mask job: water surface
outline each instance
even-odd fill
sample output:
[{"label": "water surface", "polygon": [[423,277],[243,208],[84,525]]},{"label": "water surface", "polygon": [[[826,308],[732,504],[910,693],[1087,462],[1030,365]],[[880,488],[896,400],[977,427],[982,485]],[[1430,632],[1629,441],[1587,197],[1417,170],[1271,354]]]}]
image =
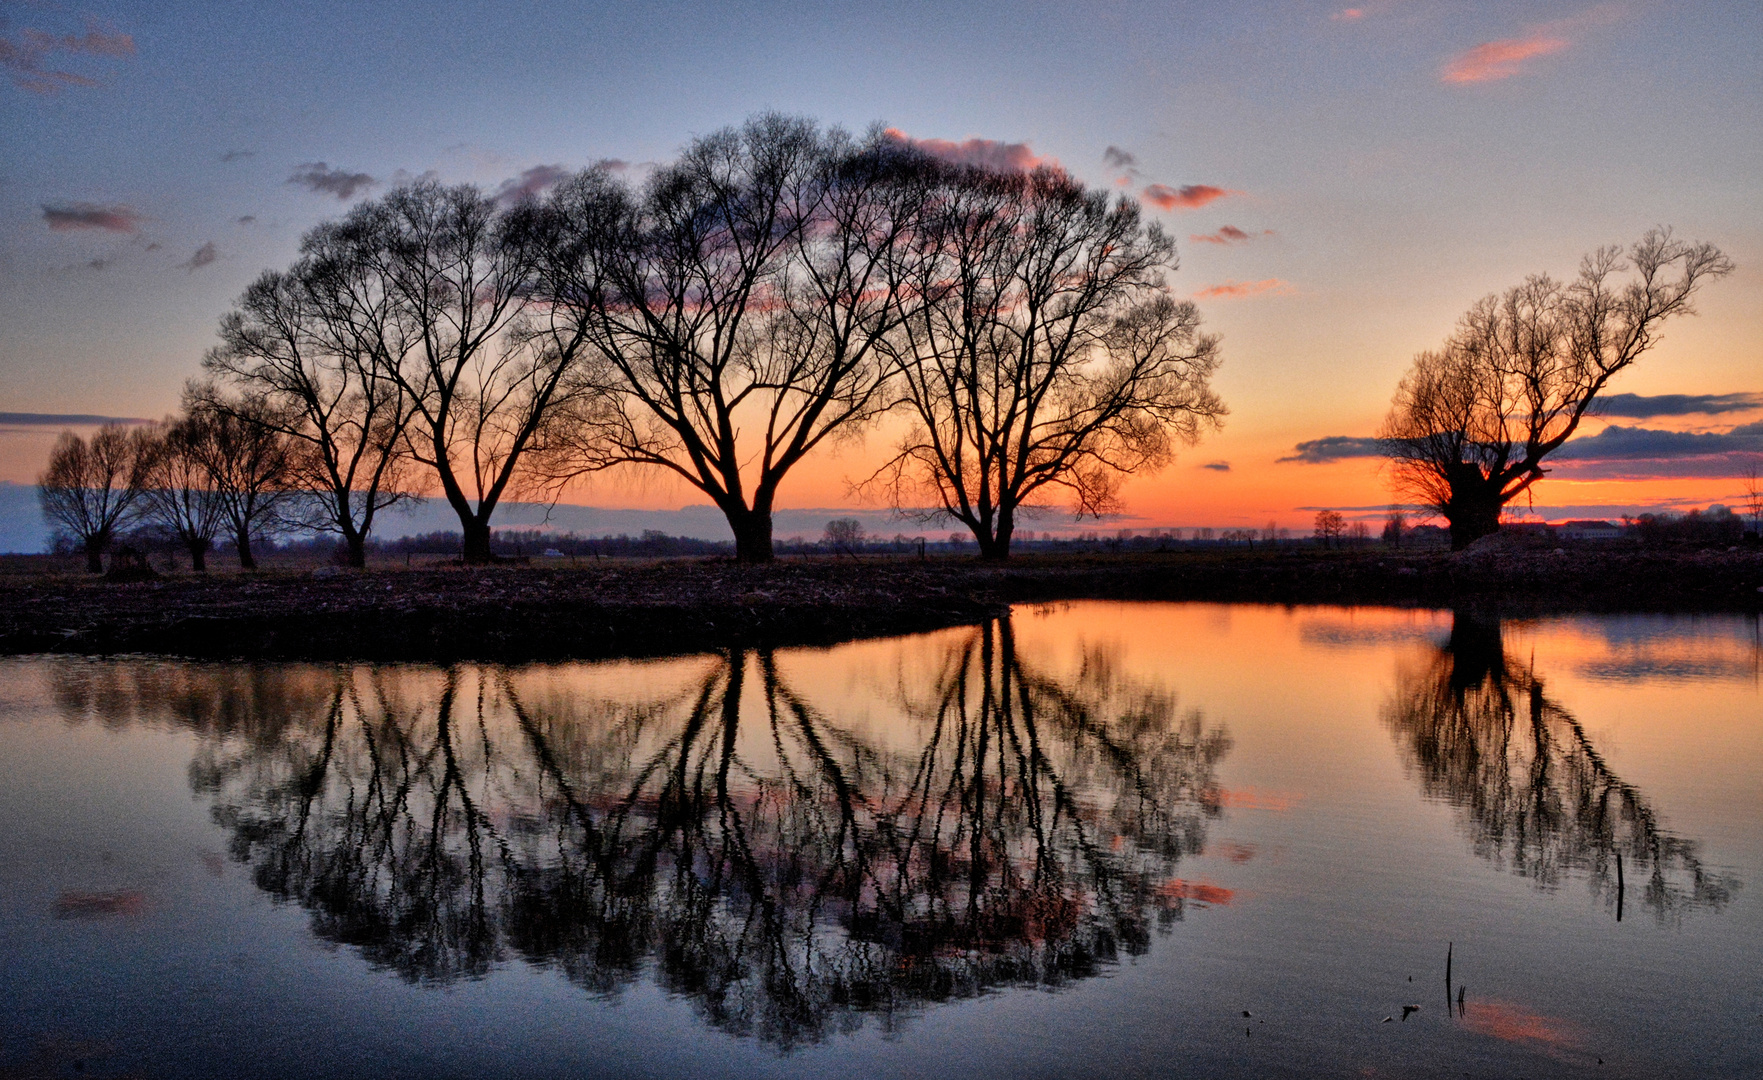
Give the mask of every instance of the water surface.
[{"label": "water surface", "polygon": [[1466,614],[1220,605],[1081,603],[1030,608],[987,626],[814,650],[517,668],[194,663],[149,659],[20,658],[0,669],[0,1075],[265,1076],[944,1076],[1763,1076],[1763,703],[1757,621],[1741,617],[1588,617],[1507,624]]}]

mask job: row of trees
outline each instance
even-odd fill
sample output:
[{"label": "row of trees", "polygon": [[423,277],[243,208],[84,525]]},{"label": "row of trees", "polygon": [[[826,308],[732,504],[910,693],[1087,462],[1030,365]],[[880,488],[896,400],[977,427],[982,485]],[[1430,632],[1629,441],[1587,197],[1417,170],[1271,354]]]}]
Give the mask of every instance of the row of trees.
[{"label": "row of trees", "polygon": [[113,424],[100,428],[89,440],[64,432],[52,452],[49,467],[38,481],[45,516],[81,548],[91,572],[102,572],[102,556],[118,536],[133,528],[147,528],[186,549],[196,570],[206,570],[206,556],[220,536],[231,541],[244,568],[255,568],[253,545],[278,527],[311,523],[314,507],[300,487],[303,459],[296,446],[268,425],[239,414],[196,404],[179,417],[159,424],[135,427]]},{"label": "row of trees", "polygon": [[[910,515],[956,518],[988,557],[1005,558],[1021,515],[1062,493],[1080,515],[1109,511],[1123,475],[1161,465],[1226,412],[1207,384],[1219,355],[1194,306],[1171,295],[1174,243],[1129,200],[1091,190],[1056,168],[1006,173],[944,163],[877,129],[863,139],[787,116],[768,115],[699,139],[637,189],[601,167],[579,173],[541,197],[507,205],[475,187],[416,182],[308,232],[293,266],[261,275],[228,314],[175,430],[225,422],[278,447],[295,465],[252,475],[257,487],[298,490],[307,523],[336,533],[359,565],[377,513],[412,489],[437,490],[459,517],[466,561],[489,561],[492,514],[512,492],[554,495],[576,478],[619,466],[662,470],[701,490],[726,516],[742,561],[772,558],[772,512],[783,478],[816,448],[856,437],[886,413],[906,417],[900,444],[867,485]],[[118,474],[75,467],[75,459],[123,436],[112,431],[81,447],[66,441],[44,482],[48,515],[96,552],[115,531]],[[196,457],[155,455],[188,471],[137,484],[155,500],[222,481]]]},{"label": "row of trees", "polygon": [[[554,497],[575,479],[615,467],[660,470],[697,488],[725,514],[742,561],[772,557],[772,511],[785,476],[815,449],[858,437],[886,414],[902,417],[903,435],[880,469],[859,485],[910,516],[955,518],[988,558],[1006,558],[1022,516],[1063,496],[1080,517],[1114,509],[1122,477],[1161,466],[1226,415],[1208,382],[1220,355],[1193,305],[1172,296],[1175,243],[1130,200],[1091,190],[1057,168],[1004,172],[943,162],[878,129],[863,138],[772,113],[695,141],[637,188],[602,167],[585,170],[539,197],[508,204],[475,187],[422,182],[400,188],[306,234],[294,265],[261,275],[226,316],[176,431],[231,425],[297,464],[226,484],[299,489],[310,524],[335,532],[358,565],[377,513],[415,488],[439,492],[458,516],[466,561],[489,561],[492,515],[510,493]],[[1654,345],[1663,321],[1690,312],[1694,292],[1733,267],[1717,249],[1654,230],[1631,248],[1595,251],[1568,285],[1542,275],[1475,305],[1441,349],[1420,354],[1400,385],[1381,436],[1400,485],[1447,520],[1457,548],[1497,529],[1502,508],[1547,474],[1541,462],[1575,433],[1607,384]],[[61,484],[49,516],[93,548],[124,495]],[[201,455],[160,455],[222,485]],[[180,473],[146,485],[157,492],[194,490]],[[58,457],[44,486],[72,468]]]}]

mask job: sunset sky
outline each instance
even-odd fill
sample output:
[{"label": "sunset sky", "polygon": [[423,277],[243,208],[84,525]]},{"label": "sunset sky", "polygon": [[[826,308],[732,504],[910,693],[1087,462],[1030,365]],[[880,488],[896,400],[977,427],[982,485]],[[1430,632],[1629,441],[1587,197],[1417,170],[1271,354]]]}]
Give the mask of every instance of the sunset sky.
[{"label": "sunset sky", "polygon": [[[1701,294],[1699,317],[1668,323],[1664,342],[1612,388],[1623,395],[1536,491],[1537,510],[1552,519],[1736,500],[1743,468],[1763,453],[1763,5],[1742,2],[1073,4],[868,3],[838,14],[823,4],[361,4],[0,1],[0,481],[31,483],[64,416],[154,417],[172,410],[230,302],[263,269],[288,265],[303,231],[402,180],[427,174],[497,188],[611,158],[635,173],[699,135],[773,108],[860,130],[877,120],[954,154],[1007,163],[1055,162],[1085,180],[1135,197],[1178,238],[1182,267],[1173,282],[1224,339],[1217,389],[1232,410],[1224,430],[1126,490],[1126,526],[1306,526],[1316,507],[1376,509],[1394,498],[1374,459],[1340,455],[1374,432],[1413,353],[1437,345],[1469,304],[1536,271],[1571,277],[1582,253],[1664,224],[1725,249],[1739,269]],[[890,440],[878,429],[863,446],[807,463],[783,492],[788,507],[835,507]],[[672,509],[704,498],[664,483],[612,482],[574,493],[572,502]]]}]

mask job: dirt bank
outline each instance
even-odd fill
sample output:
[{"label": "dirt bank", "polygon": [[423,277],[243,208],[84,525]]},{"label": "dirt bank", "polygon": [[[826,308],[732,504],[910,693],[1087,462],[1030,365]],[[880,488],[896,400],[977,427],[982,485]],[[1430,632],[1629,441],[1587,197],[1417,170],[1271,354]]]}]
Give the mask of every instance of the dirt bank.
[{"label": "dirt bank", "polygon": [[198,657],[444,661],[456,659],[518,661],[674,654],[737,646],[803,645],[926,630],[978,621],[1015,603],[1090,598],[1483,608],[1508,615],[1577,611],[1757,611],[1763,608],[1763,553],[1602,550],[1506,552],[1452,556],[1441,553],[1325,552],[1294,548],[1252,552],[1181,552],[1111,556],[1024,557],[1000,567],[953,559],[793,559],[758,568],[711,560],[611,561],[578,567],[516,566],[307,572],[283,570],[254,575],[174,575],[158,581],[119,585],[66,573],[13,572],[0,579],[0,652],[159,653]]}]

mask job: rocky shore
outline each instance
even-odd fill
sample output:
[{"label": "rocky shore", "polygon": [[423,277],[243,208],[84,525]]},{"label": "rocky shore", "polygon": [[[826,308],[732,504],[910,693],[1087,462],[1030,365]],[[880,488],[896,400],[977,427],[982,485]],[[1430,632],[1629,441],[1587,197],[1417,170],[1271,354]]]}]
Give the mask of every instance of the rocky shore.
[{"label": "rocky shore", "polygon": [[1461,553],[1286,550],[1024,557],[1001,566],[954,559],[819,558],[752,567],[719,560],[609,561],[576,567],[525,565],[203,575],[183,574],[125,585],[63,573],[10,573],[0,580],[0,653],[154,653],[194,657],[442,662],[463,659],[509,662],[674,654],[727,648],[811,645],[975,623],[1016,603],[1108,599],[1476,608],[1507,616],[1587,611],[1763,611],[1763,551],[1497,550]]}]

